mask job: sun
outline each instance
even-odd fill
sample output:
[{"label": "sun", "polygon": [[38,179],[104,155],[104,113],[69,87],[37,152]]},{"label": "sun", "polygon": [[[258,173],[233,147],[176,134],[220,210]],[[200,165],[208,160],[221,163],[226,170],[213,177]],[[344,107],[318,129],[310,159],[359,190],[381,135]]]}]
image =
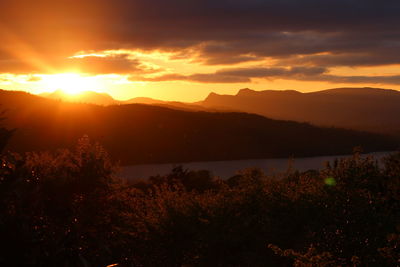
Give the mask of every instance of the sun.
[{"label": "sun", "polygon": [[62,90],[66,94],[72,95],[76,95],[85,91],[96,91],[97,81],[92,78],[94,77],[87,76],[83,76],[78,73],[62,73],[56,74],[48,75],[42,78],[42,80],[47,90],[52,91],[58,90]]}]

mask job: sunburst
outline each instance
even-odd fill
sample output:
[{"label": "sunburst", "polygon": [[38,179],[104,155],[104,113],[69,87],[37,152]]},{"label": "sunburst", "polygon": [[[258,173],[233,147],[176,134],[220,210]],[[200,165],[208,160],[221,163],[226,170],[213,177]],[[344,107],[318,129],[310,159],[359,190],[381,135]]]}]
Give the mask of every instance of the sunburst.
[{"label": "sunburst", "polygon": [[47,90],[62,90],[66,94],[72,95],[76,95],[88,90],[95,91],[97,81],[91,77],[83,76],[78,73],[62,73],[60,74],[47,75],[44,77],[42,77],[42,81],[47,88]]}]

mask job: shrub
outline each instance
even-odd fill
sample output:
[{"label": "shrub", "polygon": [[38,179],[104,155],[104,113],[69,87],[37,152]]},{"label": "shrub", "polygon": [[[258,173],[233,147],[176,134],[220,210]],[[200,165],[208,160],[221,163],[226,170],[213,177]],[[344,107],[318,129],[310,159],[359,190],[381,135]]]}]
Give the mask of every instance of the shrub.
[{"label": "shrub", "polygon": [[392,266],[398,264],[400,153],[389,156],[380,165],[372,158],[366,158],[356,154],[350,158],[338,160],[321,171],[289,172],[280,178],[267,176],[258,169],[248,169],[225,181],[214,177],[207,171],[190,171],[175,167],[169,175],[152,177],[141,184],[129,184],[116,177],[116,168],[110,161],[104,149],[83,137],[74,149],[54,152],[30,153],[25,155],[9,154],[2,155],[0,170],[0,233],[2,240],[0,251],[0,264],[6,266],[104,266],[115,264],[122,266],[347,266],[355,265]]}]

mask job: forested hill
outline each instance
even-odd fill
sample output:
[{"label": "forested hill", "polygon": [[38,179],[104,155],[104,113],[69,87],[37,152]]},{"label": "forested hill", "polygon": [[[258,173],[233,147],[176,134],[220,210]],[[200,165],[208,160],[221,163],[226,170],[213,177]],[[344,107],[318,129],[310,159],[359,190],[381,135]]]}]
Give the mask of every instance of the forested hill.
[{"label": "forested hill", "polygon": [[73,146],[78,138],[87,135],[92,139],[101,143],[110,153],[114,159],[119,159],[124,164],[221,160],[276,157],[329,155],[351,153],[354,146],[361,146],[366,151],[393,150],[398,148],[399,141],[384,136],[348,130],[316,127],[305,123],[275,120],[252,114],[231,112],[227,113],[205,112],[201,111],[193,112],[172,109],[163,107],[137,104],[104,106],[85,104],[68,103],[44,98],[21,92],[0,91],[0,108],[6,110],[6,127],[17,129],[9,143],[7,149],[18,152],[53,149]]}]

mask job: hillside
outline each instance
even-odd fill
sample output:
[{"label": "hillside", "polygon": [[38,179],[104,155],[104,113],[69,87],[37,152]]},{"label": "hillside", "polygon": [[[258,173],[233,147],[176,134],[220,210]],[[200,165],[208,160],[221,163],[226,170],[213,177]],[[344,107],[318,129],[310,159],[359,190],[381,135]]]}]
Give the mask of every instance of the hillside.
[{"label": "hillside", "polygon": [[212,109],[206,108],[200,105],[175,101],[166,101],[154,99],[146,97],[138,97],[126,100],[116,100],[106,93],[100,93],[92,91],[84,91],[80,93],[76,94],[67,94],[60,90],[56,90],[56,91],[48,93],[39,94],[39,96],[55,100],[64,101],[62,102],[79,103],[94,104],[104,106],[112,105],[135,104],[142,104],[162,106],[178,109],[185,110],[214,110]]},{"label": "hillside", "polygon": [[277,157],[327,155],[351,153],[354,146],[361,146],[367,151],[392,150],[398,148],[398,142],[379,135],[339,129],[315,127],[305,123],[274,120],[257,115],[242,113],[191,112],[156,106],[136,104],[105,106],[86,104],[68,103],[47,99],[21,92],[0,91],[0,106],[7,111],[6,127],[17,129],[8,146],[9,150],[20,151],[46,150],[72,146],[76,140],[86,134],[91,138],[102,143],[115,159],[120,159],[123,164],[217,160]]},{"label": "hillside", "polygon": [[182,110],[195,111],[217,111],[217,109],[209,108],[204,107],[198,104],[191,103],[187,103],[176,101],[166,101],[160,100],[144,97],[138,97],[123,101],[119,101],[119,104],[145,104],[159,106],[166,107],[174,109]]},{"label": "hillside", "polygon": [[203,106],[209,108],[223,108],[258,114],[274,119],[291,120],[302,122],[307,122],[321,126],[332,126],[353,129],[400,135],[400,92],[393,90],[373,88],[339,88],[309,93],[302,93],[293,90],[283,91],[265,90],[267,91],[255,91],[248,89],[243,89],[239,91],[237,95],[219,95],[212,92],[202,103]]}]

